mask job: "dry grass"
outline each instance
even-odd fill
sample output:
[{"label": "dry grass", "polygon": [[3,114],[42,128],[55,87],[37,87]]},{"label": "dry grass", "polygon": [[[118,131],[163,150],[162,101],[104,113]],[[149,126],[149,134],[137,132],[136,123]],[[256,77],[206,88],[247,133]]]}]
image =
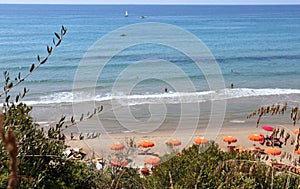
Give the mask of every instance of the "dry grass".
[{"label": "dry grass", "polygon": [[1,113],[0,114],[0,136],[2,140],[2,142],[4,146],[7,150],[10,160],[10,165],[9,170],[10,168],[10,173],[8,179],[8,184],[7,188],[10,189],[15,189],[18,183],[18,161],[17,157],[18,153],[18,147],[17,145],[18,141],[14,133],[10,127],[9,126],[6,133],[4,126],[5,116],[5,115]]}]

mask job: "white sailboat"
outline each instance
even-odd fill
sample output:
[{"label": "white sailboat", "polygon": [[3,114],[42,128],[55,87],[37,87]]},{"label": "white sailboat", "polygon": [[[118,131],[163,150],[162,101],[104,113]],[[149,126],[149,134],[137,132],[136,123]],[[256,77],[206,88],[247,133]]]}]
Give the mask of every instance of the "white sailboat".
[{"label": "white sailboat", "polygon": [[125,17],[129,17],[127,16],[129,15],[127,9],[125,12]]}]

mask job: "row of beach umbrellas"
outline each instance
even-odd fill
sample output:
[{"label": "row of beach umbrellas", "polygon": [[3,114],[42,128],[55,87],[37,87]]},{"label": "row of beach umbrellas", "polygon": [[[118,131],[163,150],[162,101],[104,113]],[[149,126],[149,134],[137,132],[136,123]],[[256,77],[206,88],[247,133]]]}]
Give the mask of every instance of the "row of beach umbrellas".
[{"label": "row of beach umbrellas", "polygon": [[[160,160],[160,158],[156,156],[148,156],[150,157],[146,157],[145,162],[146,164],[157,165],[159,164]],[[128,165],[128,161],[124,159],[120,160],[115,159],[111,161],[111,165],[118,167],[124,167]],[[281,150],[277,148],[273,147],[269,147],[269,148],[264,149],[264,153],[271,155],[279,155],[281,154]],[[264,135],[260,134],[250,134],[249,136],[248,134],[248,139],[255,142],[260,142],[264,140]],[[144,148],[150,148],[155,146],[154,142],[153,142],[149,140],[143,140],[138,143],[138,146]],[[119,142],[116,143],[112,144],[110,147],[111,150],[118,151],[125,149],[125,145]],[[221,140],[229,144],[237,142],[237,138],[233,136],[223,136]],[[200,145],[205,144],[209,142],[209,140],[203,137],[197,137],[193,140],[195,144]],[[168,141],[165,144],[176,147],[181,145],[181,141],[177,139],[172,139]],[[274,127],[265,125],[261,127],[263,130],[271,132],[274,131]],[[300,155],[300,147],[299,149],[295,151],[295,153]],[[298,134],[299,130],[300,129],[296,129],[293,133]]]},{"label": "row of beach umbrellas", "polygon": [[[140,147],[147,148],[153,147],[155,146],[154,142],[153,142],[149,140],[144,140],[140,142],[139,142],[138,146]],[[264,135],[260,134],[251,134],[248,136],[249,140],[256,141],[261,141],[264,139]],[[110,147],[111,150],[116,150],[114,151],[122,150],[125,148],[124,144],[123,144],[119,142],[112,144]],[[194,143],[198,145],[208,143],[209,140],[203,137],[197,137],[194,139]],[[237,140],[235,137],[231,136],[224,136],[222,139],[223,141],[228,143],[229,144],[237,142]],[[179,146],[181,145],[181,141],[177,139],[172,139],[165,143],[172,146]],[[262,126],[261,128],[266,131],[271,131],[271,133],[274,129],[274,127],[270,126]],[[295,129],[294,133],[298,135],[299,129]]]},{"label": "row of beach umbrellas", "polygon": [[[149,140],[144,140],[140,142],[139,142],[138,146],[140,147],[147,148],[153,147],[155,146],[154,142],[153,142]],[[123,144],[119,142],[112,144],[110,147],[111,150],[116,150],[114,151],[122,150],[125,148],[124,144]],[[203,144],[205,144],[209,142],[209,140],[203,137],[197,137],[194,139],[194,143],[198,145]],[[263,135],[259,134],[250,134],[248,138],[253,141],[261,141],[264,137]],[[223,141],[228,143],[229,144],[237,142],[237,140],[235,137],[231,136],[224,136],[222,139]],[[172,139],[166,142],[167,145],[175,146],[179,146],[181,145],[181,141],[177,139]],[[262,126],[262,130],[263,129],[267,131],[272,131],[275,129],[271,126]],[[296,130],[295,131],[296,133]]]}]

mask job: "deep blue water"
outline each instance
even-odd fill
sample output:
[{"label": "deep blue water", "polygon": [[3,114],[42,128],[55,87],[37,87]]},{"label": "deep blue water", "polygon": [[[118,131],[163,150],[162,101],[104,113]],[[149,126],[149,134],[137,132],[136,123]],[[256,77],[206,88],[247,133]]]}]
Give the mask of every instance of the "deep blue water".
[{"label": "deep blue water", "polygon": [[[300,87],[300,6],[200,6],[116,5],[0,5],[0,71],[9,70],[12,77],[20,71],[26,73],[32,63],[36,63],[36,56],[39,52],[42,56],[46,54],[46,45],[52,43],[53,32],[59,32],[61,24],[69,29],[61,45],[53,54],[47,63],[31,76],[23,86],[30,88],[30,93],[27,98],[28,101],[60,102],[71,101],[74,76],[81,59],[91,46],[100,38],[116,29],[132,24],[151,22],[171,24],[186,30],[201,39],[210,50],[218,62],[225,80],[225,86],[229,87],[232,82],[240,94],[234,94],[239,97],[250,93],[242,88],[252,89],[253,95],[281,94],[283,89],[291,89],[287,93],[292,92],[299,93]],[[143,44],[126,49],[111,59],[99,77],[96,87],[96,96],[100,99],[111,94],[111,88],[116,79],[128,66],[137,61],[152,58],[158,58],[172,62],[186,73],[194,83],[198,92],[209,91],[205,78],[202,72],[198,70],[190,59],[178,51],[159,45],[151,45]],[[168,85],[163,81],[153,78],[142,82],[132,90],[132,94],[156,94],[163,93],[164,87]],[[175,75],[167,79],[176,80],[182,79]],[[126,9],[130,13],[128,18],[123,17]],[[171,92],[190,92],[177,90],[171,88]],[[83,92],[90,89],[83,87],[78,90]],[[124,83],[131,82],[135,78],[128,78]],[[86,81],[83,77],[82,83],[88,82],[88,71]],[[255,91],[258,89],[265,89],[263,93]],[[174,40],[185,40],[174,37]],[[111,48],[119,44],[113,43]],[[153,69],[155,73],[161,71]],[[142,20],[140,16],[146,16]]]}]

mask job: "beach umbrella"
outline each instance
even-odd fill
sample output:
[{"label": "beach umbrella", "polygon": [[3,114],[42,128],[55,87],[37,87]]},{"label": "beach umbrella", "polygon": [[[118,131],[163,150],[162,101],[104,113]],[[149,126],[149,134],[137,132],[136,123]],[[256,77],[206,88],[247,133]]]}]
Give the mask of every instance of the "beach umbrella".
[{"label": "beach umbrella", "polygon": [[206,139],[203,137],[197,137],[194,139],[194,143],[198,145],[204,144],[208,143],[208,139]]},{"label": "beach umbrella", "polygon": [[166,144],[172,146],[180,146],[181,145],[181,141],[176,139],[172,139],[168,141],[167,140]]},{"label": "beach umbrella", "polygon": [[159,164],[160,162],[160,158],[155,156],[149,156],[151,157],[147,157],[144,162],[147,164],[154,165],[154,166]]},{"label": "beach umbrella", "polygon": [[117,142],[117,143],[112,144],[110,147],[111,150],[116,150],[114,151],[122,150],[126,147],[121,143]]},{"label": "beach umbrella", "polygon": [[250,134],[249,136],[248,134],[248,139],[254,141],[260,141],[264,140],[264,136],[261,134]]},{"label": "beach umbrella", "polygon": [[272,155],[280,155],[281,154],[281,150],[278,149],[274,147],[269,147],[271,148],[267,148],[263,151],[267,154]]},{"label": "beach umbrella", "polygon": [[299,129],[295,129],[294,132],[294,134],[298,134],[299,133]]},{"label": "beach umbrella", "polygon": [[231,136],[224,136],[222,139],[223,141],[228,143],[229,144],[237,142],[237,139],[235,137]]},{"label": "beach umbrella", "polygon": [[126,167],[128,165],[128,161],[125,159],[115,159],[111,160],[111,165],[115,167]]},{"label": "beach umbrella", "polygon": [[140,147],[147,148],[155,146],[155,145],[152,141],[146,140],[144,140],[140,142],[139,145]]},{"label": "beach umbrella", "polygon": [[300,155],[300,146],[298,149],[294,151],[294,153]]},{"label": "beach umbrella", "polygon": [[265,125],[266,126],[262,126],[261,128],[266,131],[273,131],[274,129],[274,127]]}]

